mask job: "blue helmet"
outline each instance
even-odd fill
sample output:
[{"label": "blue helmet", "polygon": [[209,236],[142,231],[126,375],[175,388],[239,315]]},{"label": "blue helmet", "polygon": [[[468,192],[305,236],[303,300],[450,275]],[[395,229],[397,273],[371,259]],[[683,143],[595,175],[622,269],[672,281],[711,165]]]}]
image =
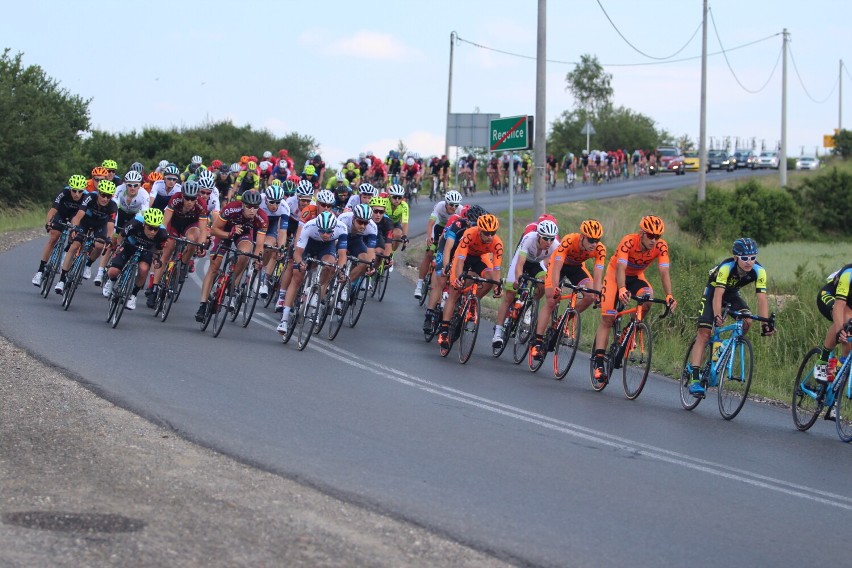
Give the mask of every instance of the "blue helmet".
[{"label": "blue helmet", "polygon": [[753,255],[757,255],[758,251],[757,243],[752,238],[738,238],[733,244],[732,249],[732,253],[737,256]]}]

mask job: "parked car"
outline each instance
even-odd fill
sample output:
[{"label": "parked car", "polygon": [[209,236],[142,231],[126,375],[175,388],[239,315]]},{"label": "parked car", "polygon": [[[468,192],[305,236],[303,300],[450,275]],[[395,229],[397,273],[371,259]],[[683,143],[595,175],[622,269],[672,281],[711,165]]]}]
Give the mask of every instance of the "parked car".
[{"label": "parked car", "polygon": [[659,172],[671,172],[677,175],[685,175],[683,154],[679,148],[670,146],[662,146],[655,149],[658,157]]},{"label": "parked car", "polygon": [[819,159],[813,156],[802,156],[796,159],[795,170],[811,170],[820,168],[820,163]]},{"label": "parked car", "polygon": [[766,168],[779,169],[779,157],[777,152],[771,151],[763,151],[758,157],[754,167],[761,169]]},{"label": "parked car", "polygon": [[735,169],[744,168],[748,168],[752,169],[755,167],[755,163],[757,156],[755,152],[751,150],[743,150],[737,149],[731,157]]},{"label": "parked car", "polygon": [[733,161],[726,151],[720,150],[709,150],[708,155],[707,172],[714,169],[725,170],[729,172],[734,170],[736,167]]},{"label": "parked car", "polygon": [[688,151],[684,153],[684,169],[688,171],[698,171],[700,168],[700,159],[699,155],[697,151]]}]

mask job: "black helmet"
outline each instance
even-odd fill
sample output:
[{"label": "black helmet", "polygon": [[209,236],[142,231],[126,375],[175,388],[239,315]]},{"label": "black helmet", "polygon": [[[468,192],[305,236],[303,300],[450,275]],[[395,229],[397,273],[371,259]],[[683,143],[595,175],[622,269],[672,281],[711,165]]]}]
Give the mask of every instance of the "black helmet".
[{"label": "black helmet", "polygon": [[254,190],[250,190],[242,193],[242,200],[243,204],[254,206],[259,206],[261,202],[261,195],[258,191]]},{"label": "black helmet", "polygon": [[758,249],[757,243],[752,238],[738,238],[733,244],[732,249],[732,253],[737,256],[753,255],[757,255]]},{"label": "black helmet", "polygon": [[474,204],[469,207],[467,211],[466,216],[467,221],[471,224],[475,224],[480,216],[487,213],[487,211],[479,205]]}]

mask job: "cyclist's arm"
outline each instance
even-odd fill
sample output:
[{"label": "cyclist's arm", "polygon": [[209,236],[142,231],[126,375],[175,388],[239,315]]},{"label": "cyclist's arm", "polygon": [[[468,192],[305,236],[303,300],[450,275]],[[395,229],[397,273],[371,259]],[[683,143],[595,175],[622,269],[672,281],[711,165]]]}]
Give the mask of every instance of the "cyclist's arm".
[{"label": "cyclist's arm", "polygon": [[671,283],[670,270],[668,265],[663,266],[659,266],[660,277],[664,291],[667,296],[672,296],[672,287]]},{"label": "cyclist's arm", "polygon": [[172,208],[167,206],[164,211],[164,218],[162,224],[163,226],[168,227],[171,223],[172,218],[173,214],[173,210]]},{"label": "cyclist's arm", "polygon": [[51,207],[47,213],[47,216],[45,221],[45,225],[49,225],[52,220],[58,213],[58,209],[55,207]]},{"label": "cyclist's arm", "polygon": [[224,239],[228,238],[230,234],[225,228],[227,222],[220,216],[219,212],[215,213],[213,225],[210,232],[214,236]]},{"label": "cyclist's arm", "polygon": [[79,226],[82,221],[82,220],[85,215],[85,211],[84,209],[80,209],[75,215],[70,223],[75,226]]}]

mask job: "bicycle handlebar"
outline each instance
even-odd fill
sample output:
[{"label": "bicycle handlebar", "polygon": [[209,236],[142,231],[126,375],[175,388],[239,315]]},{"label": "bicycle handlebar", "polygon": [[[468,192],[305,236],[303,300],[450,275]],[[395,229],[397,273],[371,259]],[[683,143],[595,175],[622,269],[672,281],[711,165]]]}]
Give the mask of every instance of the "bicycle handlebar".
[{"label": "bicycle handlebar", "polygon": [[502,287],[502,280],[495,280],[487,278],[483,278],[477,274],[465,271],[461,277],[466,280],[471,280],[478,283],[488,283],[497,285]]},{"label": "bicycle handlebar", "polygon": [[647,294],[642,296],[638,296],[634,294],[631,294],[631,299],[635,300],[640,307],[644,303],[654,303],[664,305],[665,309],[664,313],[660,315],[658,319],[662,319],[668,316],[671,310],[671,305],[664,299],[654,298]]}]

